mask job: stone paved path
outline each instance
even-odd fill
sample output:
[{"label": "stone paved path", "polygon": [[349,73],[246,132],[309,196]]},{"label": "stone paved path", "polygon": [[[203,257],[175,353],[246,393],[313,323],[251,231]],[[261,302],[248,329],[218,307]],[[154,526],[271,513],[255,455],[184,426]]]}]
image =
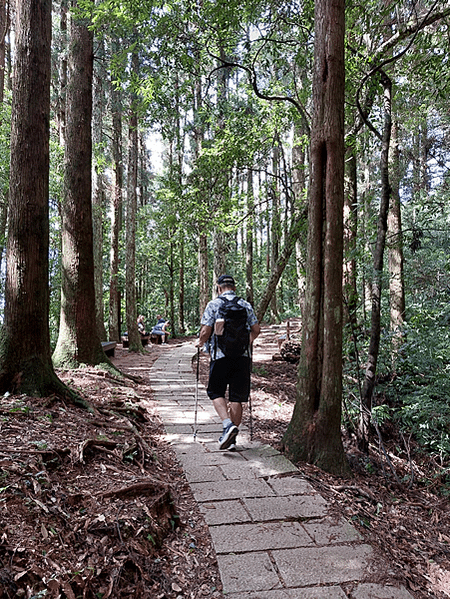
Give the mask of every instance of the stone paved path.
[{"label": "stone paved path", "polygon": [[365,543],[355,528],[345,521],[336,521],[329,515],[326,501],[302,477],[297,468],[273,448],[250,441],[248,431],[241,428],[236,452],[220,451],[217,442],[222,426],[202,385],[198,384],[197,419],[197,434],[194,439],[196,381],[190,364],[197,351],[191,342],[176,346],[168,346],[151,368],[151,385],[155,392],[159,413],[164,423],[168,439],[173,446],[209,528],[217,556],[225,596],[230,599],[410,599],[414,597],[405,589],[389,584],[378,584],[371,581],[389,578],[389,565],[380,563],[370,546]]}]

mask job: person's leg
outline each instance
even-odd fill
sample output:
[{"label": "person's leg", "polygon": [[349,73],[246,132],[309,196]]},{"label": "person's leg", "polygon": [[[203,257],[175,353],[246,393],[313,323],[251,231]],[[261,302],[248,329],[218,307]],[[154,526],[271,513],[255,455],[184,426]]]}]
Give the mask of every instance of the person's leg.
[{"label": "person's leg", "polygon": [[[227,420],[225,419],[229,418],[228,411],[228,407],[227,402],[224,397],[220,397],[213,399],[213,405],[218,415],[222,421]],[[230,419],[234,422],[233,418]]]},{"label": "person's leg", "polygon": [[207,392],[213,403],[214,408],[222,421],[223,429],[223,433],[219,440],[219,445],[220,449],[226,449],[235,444],[235,440],[239,430],[234,422],[231,413],[229,417],[228,405],[225,398],[225,394],[228,382],[229,372],[229,365],[226,357],[212,362],[210,368],[210,373]]},{"label": "person's leg", "polygon": [[227,370],[225,361],[222,359],[215,361],[211,361],[210,368],[207,392],[213,403],[214,408],[222,421],[229,419],[228,405],[225,396],[227,385],[227,375],[226,377]]},{"label": "person's leg", "polygon": [[242,420],[243,408],[242,403],[236,402],[231,402],[229,408],[230,413],[230,417],[233,423],[237,426],[241,425]]},{"label": "person's leg", "polygon": [[241,424],[243,412],[243,404],[249,401],[248,400],[250,391],[250,362],[248,358],[243,357],[236,360],[233,366],[229,384],[229,391],[230,407],[229,405],[230,416],[234,424],[238,426]]}]

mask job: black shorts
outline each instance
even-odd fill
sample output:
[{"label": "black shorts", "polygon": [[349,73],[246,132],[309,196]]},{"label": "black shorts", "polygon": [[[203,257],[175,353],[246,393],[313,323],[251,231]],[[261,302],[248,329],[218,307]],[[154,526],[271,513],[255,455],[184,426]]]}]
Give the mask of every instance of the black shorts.
[{"label": "black shorts", "polygon": [[228,385],[229,389],[228,401],[242,403],[248,402],[250,391],[251,361],[249,357],[243,357],[233,358],[225,357],[217,360],[211,360],[208,386],[207,391],[209,398],[213,400],[219,397],[225,397],[225,393]]}]

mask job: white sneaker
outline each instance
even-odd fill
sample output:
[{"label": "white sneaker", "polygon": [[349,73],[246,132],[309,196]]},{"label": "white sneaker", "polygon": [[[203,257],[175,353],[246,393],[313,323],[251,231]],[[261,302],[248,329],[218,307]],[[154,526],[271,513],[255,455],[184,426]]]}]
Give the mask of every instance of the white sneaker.
[{"label": "white sneaker", "polygon": [[235,443],[236,438],[239,431],[238,427],[231,423],[227,427],[223,429],[223,433],[219,440],[219,449],[228,449],[231,445]]}]

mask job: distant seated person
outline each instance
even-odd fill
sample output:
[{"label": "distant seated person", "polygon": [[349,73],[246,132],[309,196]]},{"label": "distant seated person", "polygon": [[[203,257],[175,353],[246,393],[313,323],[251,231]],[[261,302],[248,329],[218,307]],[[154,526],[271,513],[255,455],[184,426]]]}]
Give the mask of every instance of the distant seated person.
[{"label": "distant seated person", "polygon": [[143,315],[139,315],[137,319],[138,331],[139,329],[140,334],[144,336],[147,334],[145,328],[144,317]]},{"label": "distant seated person", "polygon": [[151,332],[152,335],[162,335],[162,343],[167,343],[169,335],[169,330],[170,321],[166,321],[161,315],[157,315],[157,324],[153,328]]}]

